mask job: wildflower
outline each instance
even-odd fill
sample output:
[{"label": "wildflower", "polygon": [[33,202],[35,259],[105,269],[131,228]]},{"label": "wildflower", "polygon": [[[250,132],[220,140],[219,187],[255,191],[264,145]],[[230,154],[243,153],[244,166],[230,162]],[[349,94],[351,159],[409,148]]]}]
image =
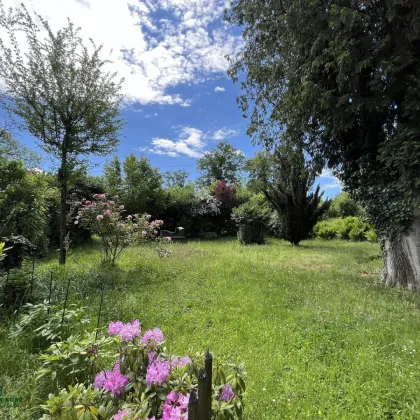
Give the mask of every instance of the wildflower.
[{"label": "wildflower", "polygon": [[120,228],[124,228],[125,225],[123,223],[119,223],[118,225]]},{"label": "wildflower", "polygon": [[144,238],[147,234],[148,233],[144,230],[142,230],[141,234]]},{"label": "wildflower", "polygon": [[128,220],[132,220],[133,216],[132,218],[132,215],[128,215],[127,218]]},{"label": "wildflower", "polygon": [[109,216],[112,214],[112,211],[109,209],[104,211],[104,215]]},{"label": "wildflower", "polygon": [[108,330],[108,334],[113,336],[118,335],[124,326],[124,325],[121,321],[117,321],[115,322],[110,322]]},{"label": "wildflower", "polygon": [[164,337],[162,332],[159,328],[155,328],[152,330],[148,330],[144,335],[142,339],[142,343],[146,345],[152,346],[159,346],[164,341]]},{"label": "wildflower", "polygon": [[134,222],[133,227],[137,228],[138,226],[139,225],[135,223]]},{"label": "wildflower", "polygon": [[123,410],[119,410],[117,414],[115,416],[114,414],[113,420],[123,420],[128,417],[125,416],[130,416],[131,414],[130,410],[129,409],[125,409]]},{"label": "wildflower", "polygon": [[161,361],[159,355],[153,362],[149,364],[146,374],[146,384],[150,386],[153,385],[160,385],[164,382],[166,382],[169,376],[170,372],[170,361]]},{"label": "wildflower", "polygon": [[124,208],[124,205],[120,205],[119,208],[121,210],[125,209]]},{"label": "wildflower", "polygon": [[115,202],[113,201],[109,201],[108,204],[113,207],[114,205],[115,207]]},{"label": "wildflower", "polygon": [[97,215],[96,219],[99,221],[103,220],[103,215]]},{"label": "wildflower", "polygon": [[167,396],[163,406],[163,415],[162,420],[171,420],[180,419],[184,418],[184,415],[188,410],[189,394],[185,395],[171,391]]},{"label": "wildflower", "polygon": [[220,397],[221,400],[227,402],[233,399],[235,395],[230,385],[225,385],[222,389],[222,390],[219,397]]}]

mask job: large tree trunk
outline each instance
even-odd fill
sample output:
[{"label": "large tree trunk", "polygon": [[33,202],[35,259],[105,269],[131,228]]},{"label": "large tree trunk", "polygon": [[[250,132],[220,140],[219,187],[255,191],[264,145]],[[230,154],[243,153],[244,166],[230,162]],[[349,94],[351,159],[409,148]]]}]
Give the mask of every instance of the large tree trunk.
[{"label": "large tree trunk", "polygon": [[386,284],[392,286],[399,286],[407,288],[410,290],[420,290],[420,217],[417,217],[409,230],[404,234],[394,240],[386,239],[382,248],[384,261],[384,268],[383,277]]},{"label": "large tree trunk", "polygon": [[60,226],[59,249],[59,264],[65,264],[66,260],[66,250],[67,246],[66,242],[66,234],[67,212],[67,176],[66,159],[62,160],[61,168],[59,170],[58,174],[60,185],[61,196],[60,203]]}]

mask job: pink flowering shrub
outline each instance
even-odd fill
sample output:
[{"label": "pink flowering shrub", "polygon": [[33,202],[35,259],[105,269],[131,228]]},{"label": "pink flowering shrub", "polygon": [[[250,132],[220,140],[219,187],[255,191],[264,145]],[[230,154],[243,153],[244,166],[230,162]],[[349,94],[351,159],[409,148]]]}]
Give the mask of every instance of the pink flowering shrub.
[{"label": "pink flowering shrub", "polygon": [[[69,398],[67,391],[61,391],[58,397],[51,394],[49,400],[43,408],[51,413],[68,413],[68,418],[81,418],[77,407],[87,407],[95,413],[98,420],[112,419],[117,420],[188,420],[188,405],[191,392],[198,393],[198,372],[203,366],[204,355],[178,357],[168,355],[164,346],[164,333],[157,327],[141,333],[141,326],[139,320],[133,320],[126,323],[119,321],[111,322],[108,327],[109,339],[114,339],[116,360],[110,369],[97,368],[91,383],[75,385],[79,392],[79,398]],[[221,363],[216,361],[213,365],[212,406],[212,419],[221,420],[241,419],[243,415],[243,395],[245,388],[243,366]],[[52,415],[48,419],[63,418]],[[69,387],[73,393],[75,388]]]},{"label": "pink flowering shrub", "polygon": [[99,237],[101,248],[101,258],[104,263],[114,264],[122,253],[128,246],[147,241],[155,240],[159,230],[163,223],[161,220],[150,221],[151,216],[147,214],[141,215],[125,215],[124,205],[117,205],[115,201],[108,199],[105,194],[95,194],[92,201],[86,200],[79,210],[74,223],[87,228],[95,235]]}]

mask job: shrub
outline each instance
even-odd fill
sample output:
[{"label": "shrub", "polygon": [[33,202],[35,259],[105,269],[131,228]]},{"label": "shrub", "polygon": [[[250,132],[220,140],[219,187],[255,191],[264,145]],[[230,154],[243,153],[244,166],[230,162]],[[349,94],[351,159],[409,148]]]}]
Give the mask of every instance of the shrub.
[{"label": "shrub", "polygon": [[115,201],[108,200],[105,194],[96,194],[93,201],[85,201],[78,214],[74,223],[90,229],[92,233],[97,235],[100,240],[102,262],[110,264],[114,264],[124,250],[130,245],[155,238],[163,221],[159,220],[148,222],[151,216],[146,214],[141,216],[137,215],[129,215],[123,218],[124,209],[124,205],[117,205]]},{"label": "shrub", "polygon": [[351,198],[347,192],[341,192],[332,200],[330,208],[326,212],[324,217],[325,219],[332,218],[345,218],[351,216],[361,216],[363,212],[362,207],[355,201]]},{"label": "shrub", "polygon": [[264,230],[270,215],[270,209],[262,194],[256,194],[247,202],[234,209],[232,213],[232,218],[239,227],[238,236],[240,243],[245,244],[260,244],[264,243]]},{"label": "shrub", "polygon": [[335,239],[335,238],[354,241],[363,241],[367,240],[373,242],[377,242],[377,237],[376,233],[368,223],[357,217],[349,217],[345,218],[336,218],[318,222],[314,227],[313,232],[316,237],[323,239]]},{"label": "shrub", "polygon": [[[70,337],[66,343],[57,343],[42,358],[44,364],[39,376],[52,375],[60,380],[72,378],[74,383],[69,386],[69,391],[61,390],[58,396],[50,394],[47,403],[41,406],[47,413],[42,419],[81,418],[114,419],[147,419],[164,420],[184,418],[188,409],[189,395],[192,391],[197,392],[197,380],[202,363],[203,355],[178,357],[168,355],[164,346],[164,335],[158,328],[147,331],[141,336],[140,321],[134,320],[125,324],[119,321],[110,323],[108,329],[109,337],[95,341],[93,336],[81,341],[80,337]],[[243,366],[216,362],[213,367],[212,400],[212,419],[224,420],[242,418],[243,404],[243,395],[245,388]],[[107,359],[109,364],[98,365],[99,359],[105,364]],[[89,377],[90,372],[96,373],[95,377]],[[108,357],[112,354],[116,355],[113,360]],[[102,357],[102,352],[106,353],[106,358]],[[96,417],[91,416],[92,412]]]}]

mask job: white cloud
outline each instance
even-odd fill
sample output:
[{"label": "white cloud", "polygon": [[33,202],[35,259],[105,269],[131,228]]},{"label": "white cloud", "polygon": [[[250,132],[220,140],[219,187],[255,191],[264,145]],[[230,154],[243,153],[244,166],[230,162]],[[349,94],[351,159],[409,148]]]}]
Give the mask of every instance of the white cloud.
[{"label": "white cloud", "polygon": [[[24,3],[30,12],[36,12],[49,21],[54,32],[64,26],[68,17],[82,29],[81,34],[85,41],[91,38],[98,44],[104,44],[104,50],[114,62],[111,69],[125,79],[123,90],[129,102],[169,104],[190,105],[189,99],[182,97],[178,94],[168,93],[168,89],[183,83],[196,83],[226,71],[228,64],[225,56],[240,48],[240,38],[233,35],[221,21],[224,9],[229,6],[229,0],[128,0],[128,2],[112,0],[31,0]],[[3,0],[4,7],[18,6],[21,0]]]},{"label": "white cloud", "polygon": [[218,86],[213,90],[216,92],[224,92],[226,89],[224,87],[220,87]]},{"label": "white cloud", "polygon": [[239,130],[235,129],[223,128],[220,129],[215,131],[211,136],[212,139],[216,141],[224,140],[228,138],[235,137],[239,135]]},{"label": "white cloud", "polygon": [[332,189],[337,188],[341,189],[342,185],[340,181],[337,177],[332,174],[331,170],[324,168],[319,176],[320,179],[325,179],[328,183],[324,184],[320,184],[322,185],[322,189],[326,190],[327,189]]},{"label": "white cloud", "polygon": [[203,140],[203,132],[198,129],[190,127],[184,127],[180,133],[177,140],[173,140],[160,138],[154,138],[152,141],[152,148],[148,151],[156,154],[167,155],[173,157],[177,157],[182,155],[194,158],[200,158],[203,154],[203,150],[206,144]]}]

